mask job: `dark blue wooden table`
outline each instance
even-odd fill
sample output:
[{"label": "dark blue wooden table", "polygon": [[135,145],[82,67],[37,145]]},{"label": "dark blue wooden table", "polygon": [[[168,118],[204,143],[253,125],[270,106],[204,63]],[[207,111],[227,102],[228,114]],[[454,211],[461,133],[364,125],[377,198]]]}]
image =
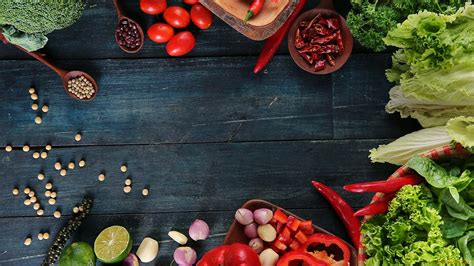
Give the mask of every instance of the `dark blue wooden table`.
[{"label": "dark blue wooden table", "polygon": [[[71,215],[73,206],[87,193],[95,198],[92,213],[73,239],[92,243],[98,233],[107,226],[119,224],[129,228],[136,246],[146,235],[161,240],[161,252],[155,263],[168,266],[177,243],[170,242],[167,233],[171,228],[184,232],[195,218],[207,220],[211,228],[211,239],[193,245],[200,253],[220,243],[232,220],[235,209],[248,199],[262,198],[288,209],[345,238],[344,228],[326,201],[311,188],[310,181],[316,178],[339,191],[356,209],[369,201],[369,195],[354,195],[342,191],[341,186],[349,182],[383,179],[394,170],[395,166],[370,164],[368,150],[418,128],[415,122],[388,115],[384,111],[390,85],[384,77],[384,69],[390,65],[390,54],[372,54],[356,45],[353,56],[341,70],[331,75],[310,75],[297,68],[289,56],[285,43],[264,73],[253,75],[252,68],[263,43],[248,40],[217,19],[208,31],[196,31],[197,46],[186,58],[170,58],[166,56],[164,46],[146,41],[143,51],[132,55],[123,53],[115,44],[113,34],[116,17],[111,0],[90,1],[83,17],[72,27],[52,33],[45,52],[65,69],[80,69],[91,73],[99,82],[100,92],[94,101],[87,103],[77,102],[66,95],[56,74],[11,46],[0,46],[0,145],[13,144],[14,152],[0,151],[0,226],[3,232],[0,245],[0,265],[36,265],[42,260],[52,240],[36,240],[39,231],[49,231],[53,236]],[[11,190],[15,185],[22,189],[27,185],[35,190],[46,214],[39,218],[32,207],[23,205],[25,195],[13,196]],[[36,126],[28,90],[33,85],[38,91],[40,104],[47,103],[51,109],[45,114],[41,125]],[[140,13],[137,1],[125,1],[125,11],[147,28],[155,19]],[[71,170],[62,178],[53,166],[56,161],[66,162],[86,158],[86,168]],[[20,149],[25,143],[39,151],[49,142],[54,146],[47,159],[32,159],[32,151],[25,153]],[[45,182],[52,181],[58,194],[56,205],[50,206],[43,195]],[[133,188],[130,194],[123,193],[124,179],[128,176],[133,177]],[[23,241],[30,234],[34,236],[32,246],[24,247]],[[347,11],[348,1],[337,3],[341,12]],[[149,186],[150,194],[145,198],[140,194],[144,186]],[[53,218],[53,212],[59,208],[64,215],[59,219]],[[129,170],[126,174],[119,172],[121,163],[126,163]],[[97,177],[103,171],[108,176],[104,182],[98,182]],[[73,135],[82,131],[82,142],[76,142]],[[36,177],[41,170],[47,178],[40,182]]]}]

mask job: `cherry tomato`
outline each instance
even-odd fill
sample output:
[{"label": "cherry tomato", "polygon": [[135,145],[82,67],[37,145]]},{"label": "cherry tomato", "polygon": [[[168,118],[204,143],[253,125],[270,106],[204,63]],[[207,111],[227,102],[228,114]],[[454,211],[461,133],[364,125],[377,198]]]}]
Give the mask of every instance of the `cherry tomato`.
[{"label": "cherry tomato", "polygon": [[190,13],[192,22],[199,28],[203,30],[208,29],[211,25],[213,21],[213,17],[211,12],[206,8],[200,4],[196,4],[192,6]]},{"label": "cherry tomato", "polygon": [[189,5],[194,5],[200,2],[198,1],[200,0],[184,0],[184,4],[185,3]]},{"label": "cherry tomato", "polygon": [[167,4],[166,0],[140,0],[140,7],[143,12],[147,14],[154,15],[156,15],[162,12],[167,8]]},{"label": "cherry tomato", "polygon": [[188,26],[190,22],[190,16],[188,12],[184,8],[176,6],[172,6],[167,8],[164,12],[164,18],[167,23],[173,27],[178,28],[184,28]]},{"label": "cherry tomato", "polygon": [[147,34],[150,40],[151,40],[158,43],[164,43],[168,41],[173,37],[174,33],[174,29],[169,25],[165,23],[155,23],[147,30]]},{"label": "cherry tomato", "polygon": [[167,53],[171,56],[180,56],[184,55],[188,53],[194,48],[196,40],[195,39],[192,33],[188,31],[184,31],[177,34],[171,38],[166,47],[166,49]]}]

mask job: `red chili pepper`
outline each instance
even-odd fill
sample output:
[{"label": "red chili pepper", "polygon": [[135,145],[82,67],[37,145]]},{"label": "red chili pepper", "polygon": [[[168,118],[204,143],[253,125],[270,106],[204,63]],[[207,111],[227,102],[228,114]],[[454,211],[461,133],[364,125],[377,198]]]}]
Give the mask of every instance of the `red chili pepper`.
[{"label": "red chili pepper", "polygon": [[245,18],[244,19],[244,23],[247,23],[249,19],[259,14],[266,0],[254,0],[250,6]]},{"label": "red chili pepper", "polygon": [[223,266],[257,266],[261,265],[257,253],[254,251],[247,245],[239,243],[235,243],[231,245],[223,245],[213,249],[206,253],[197,264],[197,266],[214,266],[218,265]]},{"label": "red chili pepper", "polygon": [[341,32],[340,31],[339,29],[336,33],[336,40],[337,44],[339,47],[339,51],[342,53],[344,50],[344,46]]},{"label": "red chili pepper", "polygon": [[397,191],[401,188],[406,185],[416,185],[420,184],[423,180],[419,176],[415,175],[411,175],[382,181],[366,182],[347,185],[343,187],[345,190],[356,193],[373,192],[379,192],[387,194],[389,193],[393,193]]},{"label": "red chili pepper", "polygon": [[278,209],[274,212],[273,219],[274,219],[280,223],[285,224],[288,222],[288,217],[284,212],[279,209]]},{"label": "red chili pepper", "polygon": [[[349,265],[350,259],[351,254],[349,248],[344,241],[337,237],[332,235],[318,233],[309,237],[307,241],[303,244],[300,250],[313,255],[315,257],[332,265]],[[336,246],[339,250],[336,251],[332,249],[322,250],[324,251],[315,250],[315,247],[322,244],[327,248],[331,246]],[[336,261],[336,256],[342,257]],[[329,254],[328,252],[333,252]]]},{"label": "red chili pepper", "polygon": [[318,190],[323,197],[327,199],[340,218],[343,222],[346,229],[353,243],[357,247],[359,247],[360,237],[360,221],[354,216],[354,212],[350,205],[338,194],[335,191],[321,183],[312,180],[312,184],[316,190]]},{"label": "red chili pepper", "polygon": [[383,196],[380,200],[374,202],[362,208],[356,212],[355,212],[354,216],[365,216],[370,215],[370,216],[379,214],[383,214],[387,212],[388,210],[389,205],[390,201],[394,198],[396,194],[394,193],[390,193],[392,194],[387,194]]},{"label": "red chili pepper", "polygon": [[314,257],[310,254],[302,251],[289,251],[291,252],[287,252],[284,256],[279,259],[276,266],[287,266],[294,265],[294,263],[298,262],[302,262],[302,265],[309,266],[328,266],[329,264]]},{"label": "red chili pepper", "polygon": [[326,65],[326,61],[324,60],[319,60],[321,61],[317,61],[315,64],[315,67],[314,68],[316,72],[324,69]]},{"label": "red chili pepper", "polygon": [[266,40],[263,47],[259,57],[258,58],[256,64],[254,68],[254,73],[256,74],[262,70],[271,60],[278,49],[281,43],[286,36],[289,29],[300,13],[303,9],[305,5],[307,0],[300,0],[297,4],[292,14],[288,18],[286,22],[280,28],[277,32]]},{"label": "red chili pepper", "polygon": [[335,61],[333,57],[329,54],[325,54],[326,61],[330,64],[329,65],[333,66],[335,65]]}]

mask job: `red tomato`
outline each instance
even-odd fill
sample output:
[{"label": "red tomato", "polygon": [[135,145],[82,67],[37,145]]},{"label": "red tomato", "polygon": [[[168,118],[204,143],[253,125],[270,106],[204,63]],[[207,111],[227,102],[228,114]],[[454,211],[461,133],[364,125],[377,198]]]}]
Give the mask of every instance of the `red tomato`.
[{"label": "red tomato", "polygon": [[143,12],[152,15],[156,15],[162,12],[167,8],[167,4],[166,0],[140,0],[140,7]]},{"label": "red tomato", "polygon": [[199,0],[184,0],[184,4],[185,3],[189,5],[193,5],[199,3]]},{"label": "red tomato", "polygon": [[166,49],[167,53],[171,56],[180,56],[184,55],[188,53],[194,48],[196,40],[195,39],[192,33],[188,31],[184,31],[177,34],[171,38],[166,47]]},{"label": "red tomato", "polygon": [[164,43],[170,40],[174,34],[174,30],[170,25],[163,23],[155,23],[147,30],[147,34],[150,40],[151,40],[158,43]]},{"label": "red tomato", "polygon": [[211,25],[213,21],[213,17],[211,12],[206,8],[200,4],[196,4],[192,6],[190,13],[192,22],[199,28],[203,30],[208,29]]},{"label": "red tomato", "polygon": [[178,28],[184,28],[188,26],[190,22],[190,16],[188,12],[184,8],[176,6],[172,6],[167,8],[164,12],[164,18],[167,23],[173,27]]}]

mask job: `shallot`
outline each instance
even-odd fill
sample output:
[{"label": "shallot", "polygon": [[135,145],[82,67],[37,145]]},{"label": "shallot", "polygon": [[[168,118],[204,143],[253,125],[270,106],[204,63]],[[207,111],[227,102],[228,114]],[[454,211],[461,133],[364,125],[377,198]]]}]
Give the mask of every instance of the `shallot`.
[{"label": "shallot", "polygon": [[279,256],[273,249],[269,248],[266,249],[260,253],[259,258],[261,265],[262,266],[275,266],[279,258]]},{"label": "shallot", "polygon": [[251,240],[250,239],[249,246],[258,254],[260,254],[262,251],[264,247],[264,245],[263,241],[259,238],[255,238]]},{"label": "shallot", "polygon": [[203,240],[207,239],[210,230],[208,225],[205,221],[198,219],[196,219],[191,225],[189,229],[189,235],[194,241]]},{"label": "shallot", "polygon": [[196,261],[197,259],[197,255],[194,249],[193,249],[189,247],[178,247],[174,252],[173,257],[175,262],[180,266],[189,266],[193,265]]},{"label": "shallot", "polygon": [[124,266],[139,266],[139,264],[137,256],[132,253],[131,253],[122,261],[121,265]]},{"label": "shallot", "polygon": [[258,236],[264,241],[267,242],[271,242],[275,240],[276,238],[276,230],[272,225],[268,224],[264,225],[259,225],[257,229]]},{"label": "shallot", "polygon": [[256,223],[262,225],[266,224],[271,220],[273,216],[273,212],[269,209],[267,208],[262,208],[255,210],[253,213],[253,217]]},{"label": "shallot", "polygon": [[257,225],[254,223],[253,223],[246,225],[244,228],[244,233],[248,238],[252,239],[257,237]]},{"label": "shallot", "polygon": [[243,225],[247,225],[253,222],[253,215],[252,211],[249,210],[244,208],[241,208],[237,210],[235,214],[235,218],[239,223]]}]

